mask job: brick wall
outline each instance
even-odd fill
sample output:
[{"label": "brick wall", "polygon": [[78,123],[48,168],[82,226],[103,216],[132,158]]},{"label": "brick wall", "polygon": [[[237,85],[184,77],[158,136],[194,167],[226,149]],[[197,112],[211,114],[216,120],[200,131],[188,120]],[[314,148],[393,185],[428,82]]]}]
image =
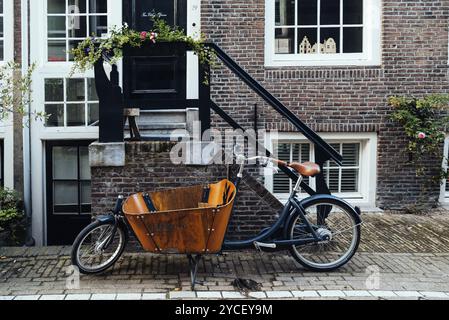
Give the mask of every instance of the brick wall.
[{"label": "brick wall", "polygon": [[[126,144],[126,165],[122,167],[108,167],[92,168],[92,212],[96,214],[106,212],[113,208],[116,199],[119,194],[127,196],[133,193],[144,191],[153,191],[200,184],[213,183],[227,177],[228,168],[224,165],[196,166],[174,165],[170,160],[169,150],[174,146],[170,143],[156,142],[133,142]],[[260,184],[252,176],[245,175],[236,199],[234,215],[229,226],[229,236],[236,239],[255,234],[262,228],[268,226],[276,217],[275,213],[282,205]],[[236,177],[232,172],[235,168],[229,168],[231,181]]]},{"label": "brick wall", "polygon": [[[431,93],[444,93],[449,91],[447,67],[448,53],[448,40],[449,2],[438,0],[382,0],[382,65],[369,67],[292,67],[270,68],[264,67],[264,24],[265,0],[211,0],[202,2],[202,29],[208,38],[220,46],[248,72],[312,128],[320,132],[353,132],[356,139],[358,132],[378,132],[377,193],[377,206],[383,208],[402,209],[416,204],[417,199],[435,205],[439,195],[439,187],[436,183],[423,193],[421,186],[422,179],[416,178],[414,168],[407,165],[408,155],[405,151],[406,140],[399,128],[387,119],[391,111],[386,102],[388,95],[413,95],[420,96]],[[261,101],[229,71],[220,66],[213,70],[212,88],[213,99],[245,127],[252,128],[254,117],[252,112],[254,103],[259,103],[259,127],[284,131],[295,131],[288,123]],[[214,118],[214,125],[222,125],[221,119]],[[433,166],[441,165],[433,161]]]}]

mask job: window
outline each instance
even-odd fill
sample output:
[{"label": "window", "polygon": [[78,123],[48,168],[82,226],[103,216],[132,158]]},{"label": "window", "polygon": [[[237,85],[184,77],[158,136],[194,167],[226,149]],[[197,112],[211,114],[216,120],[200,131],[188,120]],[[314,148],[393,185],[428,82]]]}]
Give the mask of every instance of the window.
[{"label": "window", "polygon": [[45,80],[45,112],[49,116],[46,122],[46,127],[63,127],[86,126],[92,126],[97,124],[99,119],[99,108],[98,97],[95,88],[94,78],[50,78]]},{"label": "window", "polygon": [[52,62],[61,61],[72,61],[73,59],[69,52],[88,36],[103,37],[107,32],[107,0],[47,0],[47,32],[48,54],[48,61]]},{"label": "window", "polygon": [[[331,192],[349,200],[368,206],[374,207],[375,195],[376,163],[376,153],[377,137],[375,133],[359,133],[360,138],[356,140],[345,134],[321,134],[326,141],[337,151],[343,156],[343,164],[340,168],[334,161],[328,161],[323,165],[324,174],[327,184]],[[314,161],[314,145],[310,144],[304,137],[298,134],[290,133],[279,133],[275,141],[275,136],[269,138],[270,144],[268,148],[276,152],[279,159],[290,162],[299,162]],[[266,175],[266,187],[276,195],[281,200],[287,199],[293,187],[292,182],[284,173],[280,172],[279,173]],[[313,188],[315,188],[315,178],[305,178],[304,181]]]},{"label": "window", "polygon": [[52,169],[53,201],[53,214],[78,214],[76,213],[86,214],[90,213],[91,199],[91,180],[88,153],[88,146],[54,146],[52,149]]},{"label": "window", "polygon": [[379,64],[380,54],[380,0],[266,0],[266,61],[267,65],[284,65],[367,64]]},{"label": "window", "polygon": [[14,48],[14,43],[13,39],[14,33],[13,0],[0,0],[0,62],[13,60]]}]

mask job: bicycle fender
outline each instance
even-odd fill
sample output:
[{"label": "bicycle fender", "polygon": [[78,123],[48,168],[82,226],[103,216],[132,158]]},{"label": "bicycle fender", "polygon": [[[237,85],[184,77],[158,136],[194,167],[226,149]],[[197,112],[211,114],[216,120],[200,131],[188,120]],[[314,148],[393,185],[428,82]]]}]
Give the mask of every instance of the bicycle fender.
[{"label": "bicycle fender", "polygon": [[[318,194],[311,196],[300,201],[299,201],[298,205],[301,207],[306,207],[313,204],[319,203],[321,201],[329,200],[337,202],[342,206],[354,213],[355,220],[356,224],[361,224],[362,220],[360,217],[360,213],[351,205],[346,201],[338,197],[332,195],[324,194]],[[296,218],[299,213],[295,212],[297,213],[292,214],[288,217],[287,221],[284,227],[284,236],[288,236],[287,235],[288,228],[294,219]]]},{"label": "bicycle fender", "polygon": [[93,218],[96,220],[102,222],[111,222],[115,223],[115,217],[113,215],[105,214],[103,215],[98,215]]}]

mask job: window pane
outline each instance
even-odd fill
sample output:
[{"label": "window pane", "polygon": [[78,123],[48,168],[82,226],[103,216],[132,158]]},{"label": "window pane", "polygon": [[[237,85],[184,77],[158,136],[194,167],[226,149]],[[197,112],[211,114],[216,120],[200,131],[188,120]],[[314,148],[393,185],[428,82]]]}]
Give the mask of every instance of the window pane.
[{"label": "window pane", "polygon": [[91,101],[98,101],[99,99],[97,95],[95,83],[95,79],[93,78],[87,78],[87,82],[88,100]]},{"label": "window pane", "polygon": [[3,12],[3,0],[0,0],[0,14],[4,13]]},{"label": "window pane", "polygon": [[275,53],[278,54],[289,54],[294,53],[294,29],[290,28],[277,28],[275,31]]},{"label": "window pane", "polygon": [[48,0],[47,3],[47,11],[48,13],[63,14],[65,13],[65,0]]},{"label": "window pane", "polygon": [[89,104],[88,107],[88,125],[92,125],[98,121],[99,121],[99,104],[97,103],[93,104]]},{"label": "window pane", "polygon": [[63,16],[51,16],[49,17],[48,18],[48,37],[51,38],[65,38],[66,36],[66,32],[65,17]]},{"label": "window pane", "polygon": [[361,27],[347,27],[343,28],[343,52],[346,53],[362,53],[363,51],[363,28]]},{"label": "window pane", "polygon": [[49,40],[48,43],[48,61],[53,62],[62,61],[66,61],[66,44],[65,40]]},{"label": "window pane", "polygon": [[92,13],[107,13],[107,0],[89,0],[89,12]]},{"label": "window pane", "polygon": [[3,17],[0,17],[0,37],[4,37],[4,30]]},{"label": "window pane", "polygon": [[48,117],[46,124],[47,127],[55,127],[64,126],[64,105],[62,104],[57,104],[55,105],[46,105],[45,107],[45,111]]},{"label": "window pane", "polygon": [[54,181],[54,205],[78,205],[78,181]]},{"label": "window pane", "polygon": [[341,192],[357,192],[358,190],[358,169],[344,169],[343,167],[342,171],[341,186]]},{"label": "window pane", "polygon": [[67,107],[67,126],[84,126],[85,124],[85,105],[83,104],[68,104]]},{"label": "window pane", "polygon": [[78,47],[79,43],[83,42],[81,41],[83,40],[70,40],[69,43],[69,61],[74,61],[74,58],[72,52],[71,54],[71,50],[77,47]]},{"label": "window pane", "polygon": [[317,35],[318,29],[316,28],[302,28],[298,29],[298,53],[302,54],[306,54],[315,53],[317,52],[318,43],[317,45]]},{"label": "window pane", "polygon": [[62,102],[64,99],[63,83],[63,79],[45,79],[45,101],[48,102]]},{"label": "window pane", "polygon": [[63,146],[59,147],[53,147],[53,179],[62,180],[73,180],[78,179],[78,148],[69,146]]},{"label": "window pane", "polygon": [[86,204],[91,204],[91,185],[90,181],[83,181],[79,184],[81,184],[81,204],[85,205]]},{"label": "window pane", "polygon": [[80,148],[79,146],[80,158],[80,179],[85,180],[90,180],[91,178],[91,174],[89,162],[89,156],[88,147],[86,146],[81,146]]},{"label": "window pane", "polygon": [[92,16],[88,19],[90,19],[89,36],[93,34],[98,37],[101,37],[107,34],[107,16]]},{"label": "window pane", "polygon": [[340,28],[321,28],[321,37],[320,41],[321,41],[320,49],[322,54],[333,54],[338,53],[340,52],[339,47],[340,49]]},{"label": "window pane", "polygon": [[67,94],[66,92],[67,97],[67,101],[84,101],[85,99],[85,88],[84,79],[67,79]]},{"label": "window pane", "polygon": [[294,25],[295,21],[295,0],[276,0],[275,7],[275,17],[276,25]]},{"label": "window pane", "polygon": [[323,0],[321,1],[320,24],[323,25],[336,24],[340,24],[340,0]]},{"label": "window pane", "polygon": [[87,37],[87,30],[86,17],[84,16],[68,16],[68,21],[67,19],[68,27],[68,33],[70,38],[83,38]]},{"label": "window pane", "polygon": [[298,0],[298,25],[317,25],[317,0]]},{"label": "window pane", "polygon": [[348,144],[344,143],[342,146],[343,166],[359,166],[359,154],[360,144]]},{"label": "window pane", "polygon": [[343,3],[343,23],[346,24],[363,24],[363,0],[344,0]]},{"label": "window pane", "polygon": [[68,13],[76,14],[79,13],[86,13],[86,0],[68,0],[68,5],[69,5],[68,9]]}]

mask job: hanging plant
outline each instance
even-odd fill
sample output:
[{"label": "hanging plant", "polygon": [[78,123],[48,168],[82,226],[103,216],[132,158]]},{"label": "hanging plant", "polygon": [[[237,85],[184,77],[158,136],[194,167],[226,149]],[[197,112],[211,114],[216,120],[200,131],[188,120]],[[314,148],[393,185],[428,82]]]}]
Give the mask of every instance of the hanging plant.
[{"label": "hanging plant", "polygon": [[[431,95],[420,99],[404,97],[390,97],[388,101],[390,106],[394,108],[391,119],[400,124],[404,129],[409,141],[407,147],[408,152],[412,155],[410,163],[416,167],[416,176],[424,176],[429,158],[437,160],[440,164],[449,159],[444,155],[442,146],[444,142],[446,133],[449,128],[449,117],[447,114],[449,102],[449,95]],[[430,176],[433,182],[441,182],[449,177],[449,173],[442,168],[436,175]]]},{"label": "hanging plant", "polygon": [[193,50],[198,57],[200,64],[213,66],[215,61],[215,55],[213,51],[205,45],[205,41],[202,35],[199,40],[185,35],[184,30],[177,27],[172,27],[156,15],[152,18],[153,24],[153,30],[139,32],[132,29],[126,24],[120,27],[115,27],[111,29],[108,38],[103,38],[89,37],[84,40],[75,48],[70,51],[74,58],[74,64],[71,74],[78,70],[82,72],[92,68],[97,61],[102,57],[105,52],[109,59],[109,63],[114,64],[123,56],[123,47],[128,46],[138,48],[144,45],[153,45],[159,42],[183,42],[187,44],[189,48]]}]

